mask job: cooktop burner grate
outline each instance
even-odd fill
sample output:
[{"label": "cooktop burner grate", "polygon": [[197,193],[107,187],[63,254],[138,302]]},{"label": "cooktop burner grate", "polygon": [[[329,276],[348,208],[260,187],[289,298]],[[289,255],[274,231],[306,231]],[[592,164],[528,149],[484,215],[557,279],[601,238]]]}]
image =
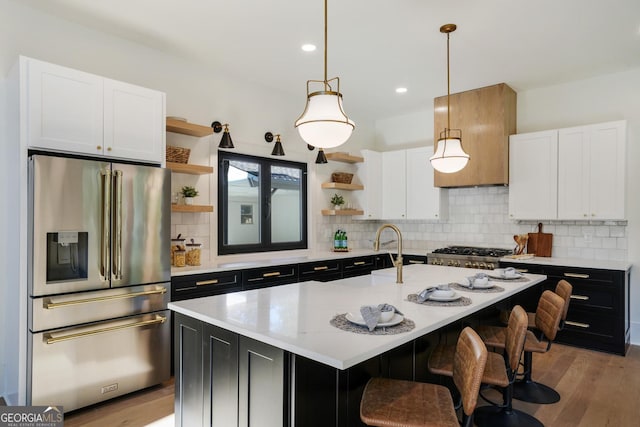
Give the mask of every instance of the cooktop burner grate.
[{"label": "cooktop burner grate", "polygon": [[499,258],[508,255],[512,254],[512,251],[507,249],[497,248],[469,247],[471,246],[448,246],[450,247],[441,248],[434,250],[433,253],[438,254],[455,255],[478,256],[491,257],[495,257]]}]

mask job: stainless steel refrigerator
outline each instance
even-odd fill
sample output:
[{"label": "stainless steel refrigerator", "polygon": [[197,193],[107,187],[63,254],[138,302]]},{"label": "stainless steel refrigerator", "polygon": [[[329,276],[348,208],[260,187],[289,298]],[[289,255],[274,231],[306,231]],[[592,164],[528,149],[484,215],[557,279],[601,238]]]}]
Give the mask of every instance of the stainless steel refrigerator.
[{"label": "stainless steel refrigerator", "polygon": [[170,378],[170,313],[167,309],[170,291],[170,171],[156,167],[35,154],[29,157],[29,238],[28,277],[29,291],[27,403],[33,405],[62,405],[66,412],[159,383]]}]

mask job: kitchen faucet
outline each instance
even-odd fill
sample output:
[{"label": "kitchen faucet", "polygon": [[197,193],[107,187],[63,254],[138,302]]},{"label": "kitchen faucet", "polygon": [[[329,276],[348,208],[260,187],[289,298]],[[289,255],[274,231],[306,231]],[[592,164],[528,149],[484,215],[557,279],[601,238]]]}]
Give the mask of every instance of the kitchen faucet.
[{"label": "kitchen faucet", "polygon": [[392,224],[387,224],[380,226],[376,233],[376,237],[374,243],[374,250],[378,252],[380,245],[380,236],[382,231],[386,228],[390,228],[395,231],[398,237],[398,253],[395,262],[390,254],[393,264],[397,270],[397,276],[396,283],[401,284],[403,283],[402,274],[403,261],[402,254],[402,237],[400,229],[396,226]]}]

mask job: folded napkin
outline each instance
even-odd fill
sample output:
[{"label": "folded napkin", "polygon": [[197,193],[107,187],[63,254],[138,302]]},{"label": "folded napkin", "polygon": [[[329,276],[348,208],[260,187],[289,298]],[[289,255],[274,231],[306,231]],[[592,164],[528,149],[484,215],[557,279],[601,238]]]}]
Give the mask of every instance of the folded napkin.
[{"label": "folded napkin", "polygon": [[376,306],[374,305],[363,306],[360,308],[360,312],[366,324],[369,329],[369,331],[373,331],[379,322],[381,313],[384,311],[393,311],[401,315],[403,314],[399,311],[392,305],[385,303]]},{"label": "folded napkin", "polygon": [[503,276],[506,277],[513,276],[519,274],[519,272],[513,267],[508,267],[503,270]]},{"label": "folded napkin", "polygon": [[418,294],[417,297],[417,301],[418,303],[422,303],[428,299],[431,293],[433,293],[436,289],[437,291],[437,287],[433,286],[435,287],[430,287],[425,289]]},{"label": "folded napkin", "polygon": [[[468,284],[465,286],[469,288],[469,289],[473,289],[476,279],[483,279],[487,278],[488,280],[488,275],[484,273],[480,272],[472,276],[467,277]],[[460,285],[464,286],[466,285],[462,284]]]}]

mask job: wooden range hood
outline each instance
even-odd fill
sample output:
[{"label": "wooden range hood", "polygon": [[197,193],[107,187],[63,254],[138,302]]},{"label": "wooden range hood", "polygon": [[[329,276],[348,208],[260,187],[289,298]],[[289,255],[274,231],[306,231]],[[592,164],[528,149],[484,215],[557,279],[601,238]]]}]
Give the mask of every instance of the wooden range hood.
[{"label": "wooden range hood", "polygon": [[[495,185],[508,185],[509,177],[508,163],[509,155],[509,135],[516,133],[516,92],[506,84],[501,83],[492,86],[471,90],[450,95],[451,128],[462,130],[462,143],[464,150],[471,156],[468,165],[459,172],[448,174],[435,171],[434,187],[457,187]],[[434,141],[438,140],[440,132],[447,126],[447,95],[434,99]]]}]

